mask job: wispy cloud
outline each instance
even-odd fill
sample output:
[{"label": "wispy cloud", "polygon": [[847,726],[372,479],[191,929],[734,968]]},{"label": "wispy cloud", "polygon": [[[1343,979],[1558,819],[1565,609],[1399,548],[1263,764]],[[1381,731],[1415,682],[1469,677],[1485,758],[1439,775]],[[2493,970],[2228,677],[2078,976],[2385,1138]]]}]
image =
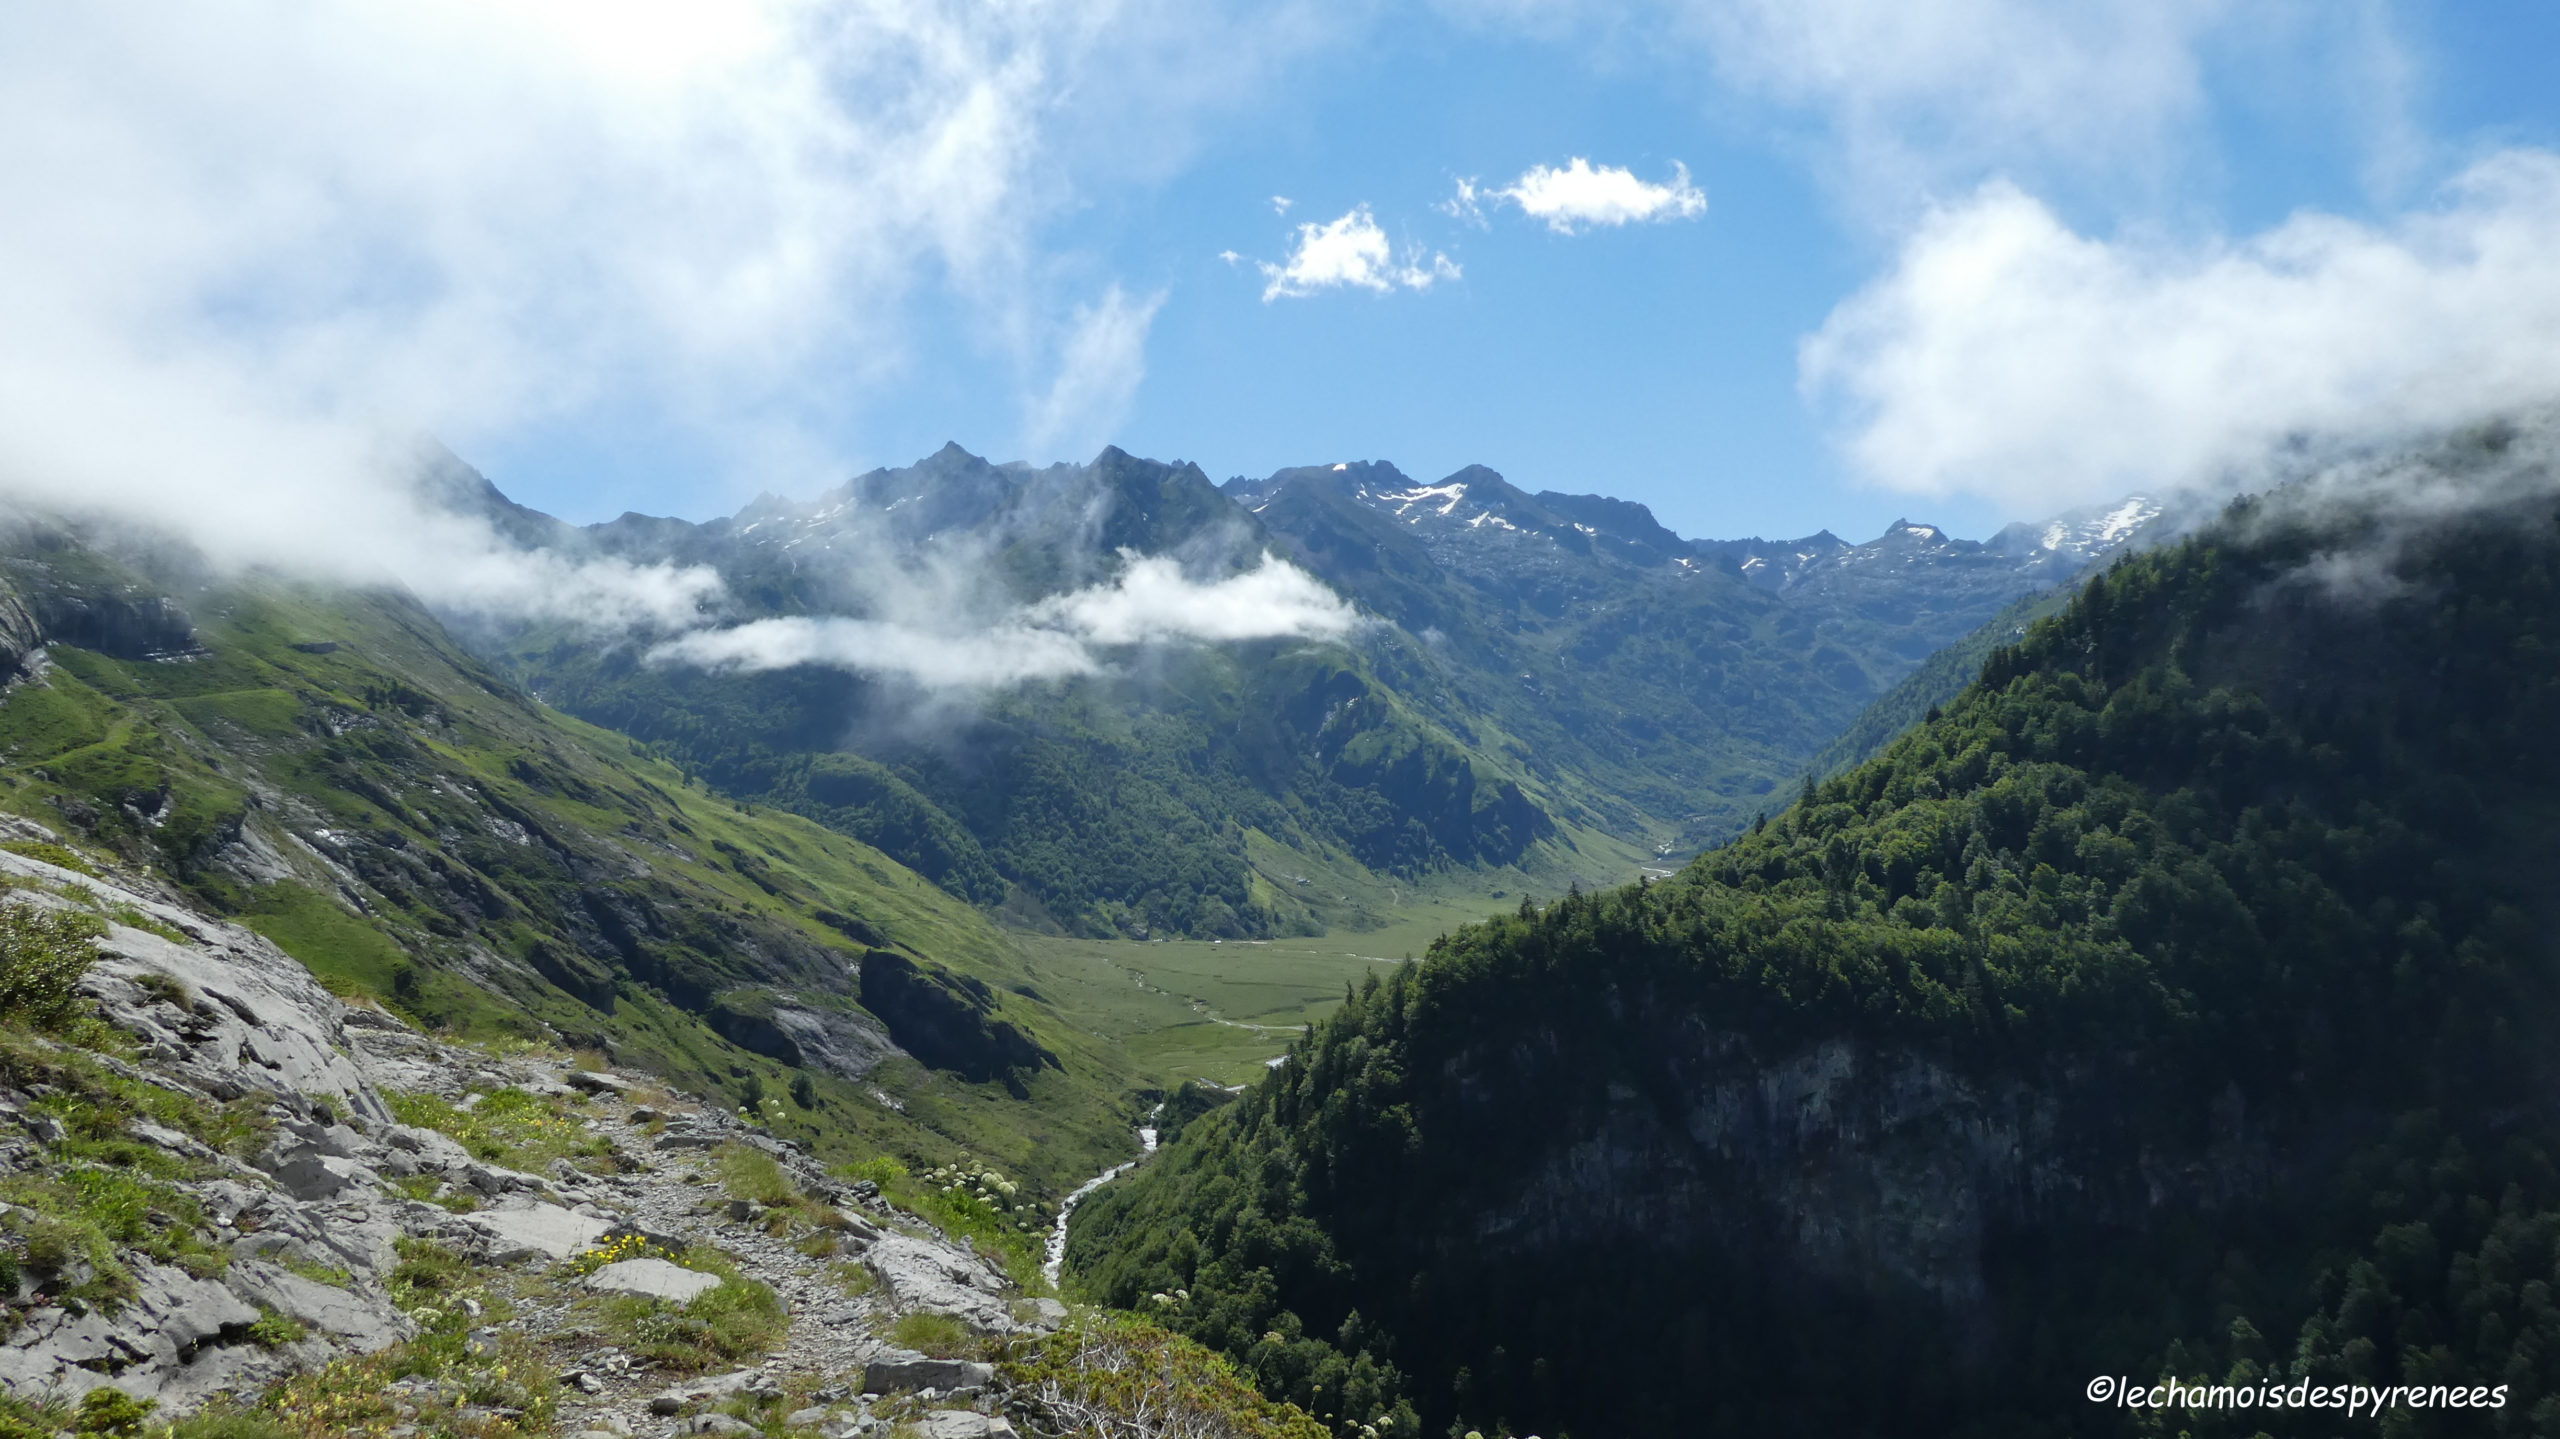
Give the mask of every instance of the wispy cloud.
[{"label": "wispy cloud", "polygon": [[1258,267],[1268,281],[1262,297],[1267,302],[1284,297],[1305,297],[1328,289],[1359,288],[1382,294],[1398,289],[1426,290],[1439,281],[1460,279],[1462,269],[1444,253],[1434,252],[1426,259],[1417,248],[1400,257],[1366,205],[1361,205],[1331,222],[1299,224],[1291,251],[1284,264],[1261,263]]},{"label": "wispy cloud", "polygon": [[1053,383],[1032,407],[1026,432],[1031,447],[1036,453],[1088,455],[1101,446],[1125,418],[1145,375],[1145,343],[1153,320],[1166,298],[1163,292],[1135,299],[1114,283],[1097,302],[1078,311],[1062,349]]},{"label": "wispy cloud", "polygon": [[2560,395],[2560,155],[2517,149],[2476,163],[2433,204],[2377,225],[2306,212],[2256,236],[2186,245],[2109,241],[2073,232],[2045,205],[2009,183],[1993,183],[1930,216],[1906,243],[1891,271],[1842,304],[1801,349],[1802,385],[1841,421],[1851,458],[1874,481],[1913,491],[1984,493],[2022,514],[2145,488],[2214,483],[2308,437],[2347,445],[2451,426]]},{"label": "wispy cloud", "polygon": [[1254,568],[1216,580],[1194,581],[1168,556],[1143,557],[1123,551],[1121,573],[1111,581],[1041,600],[983,626],[945,627],[911,619],[784,617],[689,634],[651,649],[651,661],[741,671],[820,666],[893,677],[933,690],[981,690],[1100,672],[1106,665],[1105,650],[1133,645],[1285,638],[1338,639],[1358,624],[1356,612],[1306,571],[1266,555]]}]

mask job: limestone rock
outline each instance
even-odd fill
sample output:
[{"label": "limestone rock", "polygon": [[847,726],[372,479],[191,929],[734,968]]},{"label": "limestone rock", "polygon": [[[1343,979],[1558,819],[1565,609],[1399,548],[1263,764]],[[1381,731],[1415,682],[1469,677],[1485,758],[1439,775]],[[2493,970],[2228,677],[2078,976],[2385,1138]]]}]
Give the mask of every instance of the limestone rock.
[{"label": "limestone rock", "polygon": [[965,1410],[939,1410],[928,1413],[915,1427],[920,1439],[1016,1439],[1018,1431],[1005,1418],[988,1416]]},{"label": "limestone rock", "polygon": [[376,1351],[411,1335],[413,1326],[386,1298],[327,1285],[261,1260],[236,1261],[228,1278],[232,1292],[253,1303],[265,1305],[341,1342],[360,1353]]},{"label": "limestone rock", "polygon": [[0,1346],[0,1387],[21,1395],[55,1394],[71,1400],[108,1382],[106,1371],[115,1371],[117,1387],[144,1399],[194,1387],[187,1382],[230,1373],[235,1366],[194,1362],[220,1342],[226,1331],[238,1332],[259,1318],[259,1312],[219,1283],[196,1278],[174,1268],[139,1259],[133,1265],[139,1295],[112,1318],[91,1310],[74,1315],[68,1308],[37,1308]]},{"label": "limestone rock", "polygon": [[930,1358],[918,1352],[892,1349],[873,1358],[864,1368],[863,1386],[866,1392],[889,1393],[930,1388],[943,1392],[983,1387],[993,1380],[993,1366],[969,1361]]},{"label": "limestone rock", "polygon": [[884,1235],[865,1253],[865,1261],[877,1272],[896,1309],[941,1314],[958,1319],[983,1332],[1010,1333],[1018,1329],[1002,1296],[1006,1283],[977,1256],[902,1235]]},{"label": "limestone rock", "polygon": [[524,1207],[483,1211],[464,1216],[467,1223],[489,1235],[492,1257],[504,1262],[537,1256],[556,1261],[568,1259],[594,1246],[612,1227],[608,1221],[577,1213],[557,1205],[534,1203]]},{"label": "limestone rock", "polygon": [[585,1288],[602,1292],[621,1293],[664,1299],[683,1305],[723,1283],[719,1276],[688,1269],[662,1259],[645,1257],[621,1261],[601,1268],[584,1281]]}]

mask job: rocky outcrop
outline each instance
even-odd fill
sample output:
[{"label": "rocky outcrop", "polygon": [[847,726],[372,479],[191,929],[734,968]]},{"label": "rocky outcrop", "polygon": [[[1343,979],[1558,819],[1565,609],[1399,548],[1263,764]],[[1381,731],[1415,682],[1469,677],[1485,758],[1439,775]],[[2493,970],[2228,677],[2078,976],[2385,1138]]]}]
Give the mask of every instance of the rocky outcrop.
[{"label": "rocky outcrop", "polygon": [[1021,1077],[1042,1067],[1061,1068],[1059,1058],[1008,1021],[996,1017],[994,995],[984,984],[888,950],[868,950],[861,963],[860,996],[863,1007],[881,1018],[897,1045],[931,1067],[952,1071],[971,1081],[1003,1080],[1018,1085]]},{"label": "rocky outcrop", "polygon": [[742,989],[719,995],[704,1012],[705,1021],[722,1037],[739,1046],[796,1067],[810,1068],[848,1078],[861,1078],[884,1059],[901,1052],[879,1020],[865,1013],[818,1007],[761,989]]},{"label": "rocky outcrop", "polygon": [[[211,1103],[260,1107],[268,1127],[256,1154],[230,1154],[143,1117],[128,1132],[186,1161],[182,1189],[216,1252],[188,1251],[186,1269],[122,1252],[133,1281],[122,1303],[47,1302],[67,1276],[29,1272],[17,1297],[22,1322],[0,1339],[0,1391],[67,1402],[107,1385],[181,1415],[215,1395],[253,1396],[293,1372],[398,1343],[418,1332],[390,1296],[405,1239],[426,1239],[471,1264],[548,1270],[625,1238],[636,1252],[581,1278],[569,1270],[515,1284],[517,1311],[502,1326],[539,1345],[575,1324],[568,1304],[580,1293],[684,1307],[723,1285],[731,1269],[774,1287],[793,1319],[784,1351],[766,1366],[670,1389],[640,1382],[641,1364],[579,1343],[566,1433],[736,1432],[720,1401],[784,1397],[778,1365],[837,1377],[789,1391],[821,1400],[792,1419],[837,1439],[886,1434],[864,1395],[932,1391],[944,1407],[922,1412],[922,1433],[1009,1435],[991,1368],[890,1349],[872,1331],[899,1313],[943,1314],[991,1336],[1055,1328],[1056,1305],[1017,1322],[1015,1288],[970,1247],[885,1204],[875,1186],[831,1177],[800,1145],[778,1139],[721,1108],[670,1100],[640,1080],[536,1057],[501,1060],[418,1033],[390,1014],[345,1004],[263,938],[118,883],[0,851],[0,872],[36,882],[31,901],[120,914],[83,985],[101,1014],[136,1040],[138,1063],[92,1051],[90,1061]],[[397,1122],[388,1096],[425,1091],[460,1109],[504,1086],[551,1098],[557,1115],[597,1137],[584,1169],[560,1160],[538,1175],[484,1159],[446,1134]],[[777,1004],[763,1013],[813,1061],[859,1071],[889,1050],[876,1025],[860,1017]],[[775,1210],[744,1200],[704,1203],[716,1151],[734,1145],[770,1156],[802,1198]],[[32,1142],[0,1143],[0,1170],[44,1171],[68,1132],[32,1095],[0,1090],[0,1120],[24,1125]],[[390,1386],[400,1412],[462,1401],[422,1377]],[[823,1215],[818,1253],[768,1221],[804,1226]],[[710,1242],[726,1254],[718,1275],[695,1266],[691,1246]],[[859,1297],[841,1289],[847,1260],[871,1271]],[[498,1343],[496,1330],[473,1330],[472,1346]]]}]

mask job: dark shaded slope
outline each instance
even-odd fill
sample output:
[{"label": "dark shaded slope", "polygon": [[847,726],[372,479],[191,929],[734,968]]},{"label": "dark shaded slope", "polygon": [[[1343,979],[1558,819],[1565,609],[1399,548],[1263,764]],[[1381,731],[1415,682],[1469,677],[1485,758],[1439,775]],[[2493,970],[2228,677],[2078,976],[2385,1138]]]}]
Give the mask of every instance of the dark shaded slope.
[{"label": "dark shaded slope", "polygon": [[[1674,882],[1583,897],[1458,933],[1348,1005],[1239,1105],[1195,1123],[1158,1163],[1081,1211],[1070,1265],[1111,1303],[1150,1304],[1300,1402],[1370,1419],[1401,1391],[1424,1420],[1575,1434],[2132,1432],[2137,1418],[2082,1398],[2092,1374],[2504,1386],[2501,1411],[2406,1410],[2395,1433],[2539,1433],[2560,1411],[2560,1314],[2550,1299],[2560,1222],[2560,1114],[2552,1060],[2560,839],[2560,509],[2539,497],[2415,529],[2369,516],[2239,510],[2204,539],[2118,565],[1930,721]],[[2171,1418],[2170,1431],[2333,1433],[2339,1415],[2252,1411]],[[2431,458],[2444,471],[2526,463],[2456,448]]]}]

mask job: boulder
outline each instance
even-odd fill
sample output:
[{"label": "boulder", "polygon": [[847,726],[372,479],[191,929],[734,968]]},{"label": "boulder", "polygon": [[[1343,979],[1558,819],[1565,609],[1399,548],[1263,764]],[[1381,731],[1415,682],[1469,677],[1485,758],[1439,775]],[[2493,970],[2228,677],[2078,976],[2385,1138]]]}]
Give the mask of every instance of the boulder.
[{"label": "boulder", "polygon": [[374,1183],[375,1175],[354,1160],[323,1154],[313,1149],[303,1148],[284,1159],[272,1173],[277,1186],[298,1200],[310,1202],[328,1199],[348,1191],[368,1187]]},{"label": "boulder", "polygon": [[570,1087],[593,1094],[608,1094],[626,1097],[639,1087],[632,1082],[611,1074],[585,1071],[573,1071],[563,1075],[563,1082]]},{"label": "boulder", "polygon": [[975,1255],[902,1235],[886,1234],[870,1247],[863,1259],[878,1273],[895,1309],[953,1316],[981,1332],[1011,1333],[1019,1329],[1003,1296],[1005,1281]]},{"label": "boulder", "polygon": [[466,1222],[490,1236],[492,1257],[502,1263],[524,1258],[541,1257],[556,1261],[568,1259],[593,1247],[613,1226],[606,1220],[580,1214],[556,1205],[536,1203],[523,1207],[478,1212],[465,1216]]},{"label": "boulder", "polygon": [[684,1304],[723,1283],[719,1276],[688,1269],[662,1259],[645,1257],[621,1261],[599,1269],[584,1281],[584,1287],[595,1291],[639,1295]]},{"label": "boulder", "polygon": [[[98,879],[71,874],[16,855],[0,858],[0,873],[35,873],[89,890],[111,906],[130,906],[198,941],[178,943],[153,932],[116,924],[101,941],[101,960],[81,982],[111,1022],[144,1040],[146,1048],[174,1058],[173,1069],[209,1093],[225,1096],[263,1089],[298,1103],[301,1096],[323,1097],[337,1110],[385,1126],[393,1121],[386,1104],[349,1053],[346,1029],[349,1007],[321,986],[306,967],[260,936],[234,925],[212,921]],[[186,1000],[183,1011],[161,984],[147,989],[136,982],[152,976],[173,981]]]},{"label": "boulder", "polygon": [[882,1394],[931,1388],[943,1392],[984,1387],[993,1380],[993,1368],[989,1364],[959,1360],[930,1358],[918,1352],[892,1349],[876,1356],[864,1367],[863,1390]]}]

